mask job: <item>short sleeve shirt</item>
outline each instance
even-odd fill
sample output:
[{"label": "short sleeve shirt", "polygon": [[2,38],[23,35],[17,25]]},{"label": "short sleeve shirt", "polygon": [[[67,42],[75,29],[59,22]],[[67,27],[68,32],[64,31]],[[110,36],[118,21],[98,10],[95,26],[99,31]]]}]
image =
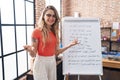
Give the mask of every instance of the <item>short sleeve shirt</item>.
[{"label": "short sleeve shirt", "polygon": [[[49,32],[49,36],[46,41],[45,45],[44,45],[42,40],[43,38],[42,33],[40,29],[35,29],[32,34],[32,38],[34,38],[38,40],[38,50],[37,48],[38,52],[38,55],[45,56],[51,56],[55,55],[55,51],[57,42],[55,35],[54,36],[53,32]],[[44,46],[44,47],[43,48],[43,46]]]}]

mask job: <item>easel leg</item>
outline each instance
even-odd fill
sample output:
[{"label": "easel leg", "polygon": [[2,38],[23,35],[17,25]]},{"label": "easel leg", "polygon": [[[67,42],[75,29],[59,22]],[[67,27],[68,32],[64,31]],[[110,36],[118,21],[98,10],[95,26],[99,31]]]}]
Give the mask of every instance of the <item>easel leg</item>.
[{"label": "easel leg", "polygon": [[69,80],[68,77],[68,75],[64,75],[64,80]]},{"label": "easel leg", "polygon": [[80,80],[80,76],[78,74],[78,80]]},{"label": "easel leg", "polygon": [[66,75],[64,75],[64,80],[66,79]]},{"label": "easel leg", "polygon": [[99,74],[99,80],[102,80],[101,76]]}]

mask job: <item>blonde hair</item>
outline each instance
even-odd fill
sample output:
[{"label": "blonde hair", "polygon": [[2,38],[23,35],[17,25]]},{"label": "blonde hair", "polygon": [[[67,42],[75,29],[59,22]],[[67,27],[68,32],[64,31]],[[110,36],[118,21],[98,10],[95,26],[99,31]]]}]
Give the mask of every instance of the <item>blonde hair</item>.
[{"label": "blonde hair", "polygon": [[57,39],[57,45],[56,45],[58,48],[59,40],[58,32],[59,26],[59,21],[60,19],[57,11],[55,7],[50,5],[46,7],[43,11],[40,18],[39,19],[38,24],[37,22],[37,26],[42,32],[43,39],[42,40],[44,44],[43,49],[45,46],[45,44],[48,37],[49,36],[46,24],[44,20],[45,13],[49,10],[53,10],[55,14],[55,19],[56,17],[55,21],[56,22],[52,25],[51,30],[56,37]]}]

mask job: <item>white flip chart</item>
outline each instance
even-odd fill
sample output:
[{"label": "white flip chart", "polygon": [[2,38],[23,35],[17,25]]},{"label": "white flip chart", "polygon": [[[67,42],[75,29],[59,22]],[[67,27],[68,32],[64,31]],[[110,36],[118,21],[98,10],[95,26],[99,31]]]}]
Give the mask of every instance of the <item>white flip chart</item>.
[{"label": "white flip chart", "polygon": [[100,22],[98,18],[82,18],[76,17],[78,18],[72,17],[64,17],[62,21],[62,41],[63,47],[67,45],[72,41],[77,38],[79,43],[80,44],[75,45],[68,49],[63,53],[63,74],[70,74],[89,75],[102,75],[103,73],[102,61],[101,46],[101,37],[100,26]]}]

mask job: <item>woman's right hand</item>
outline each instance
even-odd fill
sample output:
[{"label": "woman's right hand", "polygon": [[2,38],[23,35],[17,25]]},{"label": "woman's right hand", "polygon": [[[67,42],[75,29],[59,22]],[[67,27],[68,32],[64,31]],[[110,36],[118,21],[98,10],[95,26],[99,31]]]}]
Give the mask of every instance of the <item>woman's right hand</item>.
[{"label": "woman's right hand", "polygon": [[32,51],[33,47],[29,45],[24,45],[26,46],[23,46],[25,50],[29,52]]},{"label": "woman's right hand", "polygon": [[31,57],[35,57],[36,56],[36,52],[34,51],[34,47],[30,45],[26,45],[24,46],[23,46],[25,50],[29,52]]}]

